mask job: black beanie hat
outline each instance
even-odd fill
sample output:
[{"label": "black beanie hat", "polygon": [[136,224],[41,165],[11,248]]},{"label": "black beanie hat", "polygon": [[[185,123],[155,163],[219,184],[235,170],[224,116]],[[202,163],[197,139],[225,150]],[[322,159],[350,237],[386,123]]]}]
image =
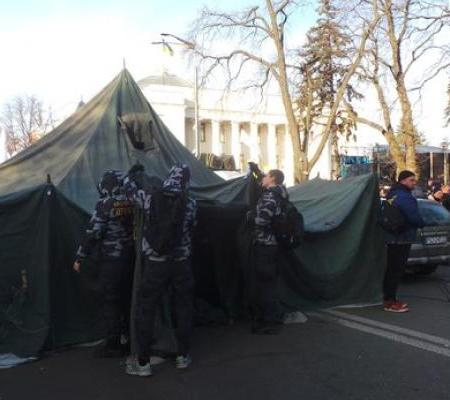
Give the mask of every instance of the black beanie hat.
[{"label": "black beanie hat", "polygon": [[416,174],[408,170],[404,170],[399,173],[397,181],[400,182],[403,180],[408,178],[412,176],[416,176],[414,175]]}]

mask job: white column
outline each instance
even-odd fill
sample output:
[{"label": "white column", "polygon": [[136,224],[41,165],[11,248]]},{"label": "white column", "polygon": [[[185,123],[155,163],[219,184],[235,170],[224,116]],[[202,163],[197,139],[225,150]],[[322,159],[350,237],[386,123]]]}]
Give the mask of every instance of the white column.
[{"label": "white column", "polygon": [[221,126],[220,121],[212,120],[211,123],[211,129],[212,129],[211,133],[212,149],[212,153],[217,156],[223,155],[222,154],[222,144],[220,140],[220,132]]},{"label": "white column", "polygon": [[240,162],[241,153],[240,136],[240,123],[238,122],[232,121],[231,124],[231,154],[233,155],[237,169],[241,169]]},{"label": "white column", "polygon": [[260,162],[260,151],[258,133],[258,124],[256,123],[250,123],[250,155],[251,161],[258,163]]},{"label": "white column", "polygon": [[277,168],[277,164],[276,159],[277,153],[276,130],[276,125],[272,124],[268,124],[267,127],[267,150],[268,164],[269,168],[273,169]]},{"label": "white column", "polygon": [[284,166],[285,164],[284,171],[286,182],[285,184],[289,186],[294,184],[293,176],[294,172],[293,163],[293,149],[292,140],[289,133],[287,126],[285,124],[284,128],[285,132],[284,147],[285,145],[284,153],[285,159]]}]

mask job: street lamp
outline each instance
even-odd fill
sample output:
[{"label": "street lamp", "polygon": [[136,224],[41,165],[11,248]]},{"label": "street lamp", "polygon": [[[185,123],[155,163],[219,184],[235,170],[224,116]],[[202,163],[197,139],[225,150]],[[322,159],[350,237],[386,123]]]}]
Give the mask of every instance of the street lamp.
[{"label": "street lamp", "polygon": [[[194,72],[194,122],[195,140],[196,152],[197,158],[200,158],[200,152],[201,140],[200,131],[199,108],[199,85],[198,81],[199,73],[199,66],[196,64]],[[172,45],[184,46],[188,49],[194,49],[194,44],[183,39],[177,36],[167,33],[160,33],[162,40],[159,42],[152,42],[153,45],[161,45],[169,51],[173,55],[173,50],[171,46]],[[170,42],[166,41],[167,36],[174,39],[178,42]]]}]

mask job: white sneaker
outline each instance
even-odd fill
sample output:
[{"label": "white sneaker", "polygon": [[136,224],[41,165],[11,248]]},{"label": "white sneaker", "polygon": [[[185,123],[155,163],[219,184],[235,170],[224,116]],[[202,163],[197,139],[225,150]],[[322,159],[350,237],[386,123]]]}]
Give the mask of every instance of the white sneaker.
[{"label": "white sneaker", "polygon": [[153,366],[159,365],[165,363],[168,359],[163,357],[157,356],[151,356],[150,359],[150,365]]},{"label": "white sneaker", "polygon": [[130,375],[143,377],[147,377],[152,375],[152,372],[150,362],[144,365],[140,365],[137,359],[135,358],[128,358],[126,362],[126,366],[125,370],[126,374]]},{"label": "white sneaker", "polygon": [[179,369],[184,369],[188,368],[192,361],[191,357],[189,355],[185,356],[184,356],[181,355],[176,357],[176,368]]}]

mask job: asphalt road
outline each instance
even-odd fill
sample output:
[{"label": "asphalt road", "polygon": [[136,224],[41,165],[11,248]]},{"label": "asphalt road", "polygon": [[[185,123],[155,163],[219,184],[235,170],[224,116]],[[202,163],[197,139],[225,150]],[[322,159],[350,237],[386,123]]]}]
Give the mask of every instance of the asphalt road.
[{"label": "asphalt road", "polygon": [[371,399],[390,400],[450,400],[450,310],[445,281],[450,281],[450,267],[442,267],[433,276],[409,278],[402,284],[401,293],[412,309],[409,314],[397,315],[385,313],[377,307],[320,311],[311,315],[308,323],[286,326],[281,335],[265,337],[250,335],[246,324],[229,327],[202,328],[195,331],[193,350],[194,363],[187,372],[176,371],[172,363],[166,363],[154,369],[154,376],[150,378],[135,378],[126,376],[120,361],[92,359],[90,349],[73,349],[15,369],[0,371],[0,400],[46,399],[51,400],[110,399],[152,399],[197,399],[201,400],[244,399],[367,400]]}]

